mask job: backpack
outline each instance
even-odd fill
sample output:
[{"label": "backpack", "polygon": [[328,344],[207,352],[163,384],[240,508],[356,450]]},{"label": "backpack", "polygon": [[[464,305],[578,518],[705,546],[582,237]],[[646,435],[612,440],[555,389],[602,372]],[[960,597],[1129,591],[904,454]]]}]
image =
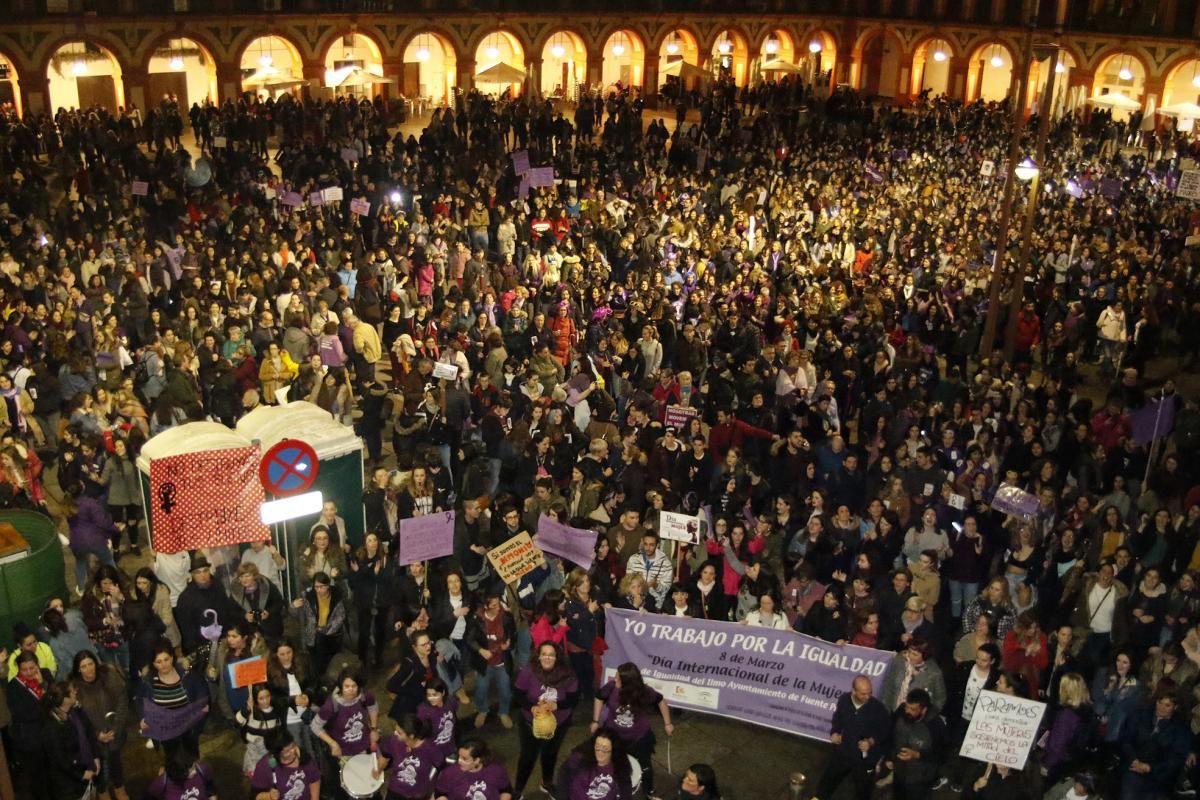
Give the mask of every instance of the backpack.
[{"label": "backpack", "polygon": [[144,351],[135,363],[133,375],[135,393],[139,396],[147,407],[151,407],[165,389],[165,375],[152,375],[149,366],[149,357],[154,354],[149,351]]}]

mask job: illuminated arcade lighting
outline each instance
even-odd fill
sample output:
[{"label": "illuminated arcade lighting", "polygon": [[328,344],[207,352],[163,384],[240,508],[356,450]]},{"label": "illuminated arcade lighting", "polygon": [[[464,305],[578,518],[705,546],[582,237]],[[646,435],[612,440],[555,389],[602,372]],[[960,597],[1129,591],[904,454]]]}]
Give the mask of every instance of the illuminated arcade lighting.
[{"label": "illuminated arcade lighting", "polygon": [[1002,68],[1004,63],[1002,57],[998,54],[993,55],[990,61],[991,66],[995,68]]},{"label": "illuminated arcade lighting", "polygon": [[1193,77],[1192,82],[1193,87],[1200,88],[1200,74]]},{"label": "illuminated arcade lighting", "polygon": [[552,46],[551,51],[555,58],[562,58],[565,51],[561,44],[556,44]]},{"label": "illuminated arcade lighting", "polygon": [[1128,67],[1122,67],[1118,73],[1118,77],[1122,80],[1127,81],[1132,79],[1133,75],[1131,71]]},{"label": "illuminated arcade lighting", "polygon": [[821,42],[817,40],[812,40],[809,45],[809,49],[810,53],[816,54],[822,52],[823,46]]},{"label": "illuminated arcade lighting", "polygon": [[86,75],[88,71],[88,67],[85,61],[81,59],[74,62],[72,70],[74,76],[81,76]]},{"label": "illuminated arcade lighting", "polygon": [[495,59],[499,57],[499,51],[497,47],[493,46],[489,46],[486,50],[486,54],[489,59]]},{"label": "illuminated arcade lighting", "polygon": [[430,52],[428,48],[424,47],[420,47],[416,53],[416,57],[418,61],[427,61],[430,57]]},{"label": "illuminated arcade lighting", "polygon": [[1066,72],[1067,68],[1063,62],[1059,61],[1056,65],[1055,70],[1056,74],[1062,74]]},{"label": "illuminated arcade lighting", "polygon": [[262,67],[270,67],[273,62],[273,57],[269,54],[264,54],[259,58],[259,62]]},{"label": "illuminated arcade lighting", "polygon": [[779,49],[779,42],[772,38],[767,40],[764,46],[765,52],[773,55],[777,53]]},{"label": "illuminated arcade lighting", "polygon": [[667,42],[666,49],[667,53],[673,55],[677,54],[679,49],[678,45],[674,40]]},{"label": "illuminated arcade lighting", "polygon": [[620,42],[616,42],[612,47],[612,51],[614,55],[618,56],[622,55],[625,51],[625,46]]},{"label": "illuminated arcade lighting", "polygon": [[728,54],[731,50],[731,44],[726,40],[722,40],[718,45],[718,49],[719,53],[723,54]]},{"label": "illuminated arcade lighting", "polygon": [[181,56],[175,56],[170,59],[169,65],[172,70],[179,71],[184,69],[184,62]]},{"label": "illuminated arcade lighting", "polygon": [[947,57],[946,53],[940,49],[934,52],[933,57],[934,61],[938,62],[942,62],[946,61]]}]

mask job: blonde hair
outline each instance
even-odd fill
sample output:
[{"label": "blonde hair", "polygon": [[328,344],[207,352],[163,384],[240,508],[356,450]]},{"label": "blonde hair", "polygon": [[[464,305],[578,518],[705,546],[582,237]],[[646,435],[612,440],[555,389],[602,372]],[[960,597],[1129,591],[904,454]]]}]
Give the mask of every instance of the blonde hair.
[{"label": "blonde hair", "polygon": [[640,583],[642,587],[642,592],[644,595],[649,584],[641,574],[632,572],[626,574],[622,579],[619,585],[619,594],[624,596],[632,593],[634,586]]},{"label": "blonde hair", "polygon": [[1091,702],[1089,690],[1083,678],[1080,674],[1072,672],[1063,675],[1060,680],[1059,693],[1059,700],[1062,706],[1076,708]]}]

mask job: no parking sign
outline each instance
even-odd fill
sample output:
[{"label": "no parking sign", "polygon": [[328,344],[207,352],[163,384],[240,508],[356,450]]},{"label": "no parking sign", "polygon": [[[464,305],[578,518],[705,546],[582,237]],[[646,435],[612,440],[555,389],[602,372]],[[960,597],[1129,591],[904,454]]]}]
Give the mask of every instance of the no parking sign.
[{"label": "no parking sign", "polygon": [[319,472],[319,461],[315,450],[305,442],[298,440],[285,439],[271,447],[263,456],[259,471],[260,480],[266,492],[277,497],[287,497],[305,492],[314,484]]}]

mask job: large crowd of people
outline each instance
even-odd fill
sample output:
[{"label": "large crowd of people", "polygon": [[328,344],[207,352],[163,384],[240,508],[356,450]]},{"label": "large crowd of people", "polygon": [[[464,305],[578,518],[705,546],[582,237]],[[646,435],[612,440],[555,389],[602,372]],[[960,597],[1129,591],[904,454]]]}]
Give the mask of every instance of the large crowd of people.
[{"label": "large crowd of people", "polygon": [[[673,734],[671,709],[628,663],[609,680],[598,670],[608,607],[765,626],[897,653],[879,687],[857,679],[833,717],[831,759],[814,790],[824,800],[846,779],[861,799],[888,782],[898,799],[946,785],[971,797],[1166,797],[1191,785],[1200,749],[1200,412],[1168,373],[1148,384],[1150,361],[1190,371],[1200,353],[1200,302],[1189,238],[1200,217],[1172,188],[1194,147],[1187,132],[1143,133],[1095,109],[1051,120],[1025,278],[1014,286],[1016,249],[995,255],[1011,107],[924,97],[904,110],[842,89],[827,97],[790,78],[741,91],[728,82],[664,93],[675,108],[647,127],[638,91],[607,91],[573,105],[465,92],[407,136],[383,100],[243,99],[184,111],[168,99],[145,114],[88,109],[0,119],[0,287],[5,327],[0,349],[0,505],[44,510],[62,522],[75,563],[75,591],[14,631],[0,716],[20,798],[127,797],[123,756],[146,743],[162,752],[148,797],[215,797],[214,773],[201,755],[212,730],[232,727],[244,742],[243,774],[257,799],[338,797],[350,780],[384,780],[389,798],[495,799],[547,795],[563,800],[626,800],[636,785],[649,796],[760,797],[756,787],[722,787],[708,764],[693,764],[677,787],[654,775],[655,737]],[[336,498],[329,498],[297,563],[290,566],[271,543],[148,556],[136,458],[147,438],[195,419],[231,424],[256,407],[307,399],[354,428],[366,444],[365,538],[352,542]],[[983,688],[1046,700],[1045,731],[1024,773],[962,763],[955,755]],[[546,515],[597,533],[590,570],[553,558],[505,585],[485,555]],[[398,567],[397,521],[454,509],[454,555]],[[1011,357],[979,358],[991,283],[1019,311]],[[659,515],[678,510],[704,521],[696,547],[659,540]],[[514,171],[513,150],[555,170],[554,186],[535,186]],[[262,655],[267,680],[241,687],[235,665]],[[520,757],[506,765],[489,744],[516,727]],[[1006,513],[992,506],[998,491],[1035,501]],[[570,726],[591,726],[580,747],[561,753]]]}]

